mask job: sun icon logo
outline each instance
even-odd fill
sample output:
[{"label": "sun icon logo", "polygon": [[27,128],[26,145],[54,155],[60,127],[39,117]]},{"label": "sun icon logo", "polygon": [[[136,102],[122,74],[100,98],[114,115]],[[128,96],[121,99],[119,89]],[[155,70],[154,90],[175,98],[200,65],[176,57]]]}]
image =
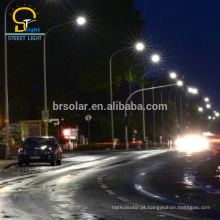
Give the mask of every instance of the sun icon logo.
[{"label": "sun icon logo", "polygon": [[[36,21],[36,17],[38,13],[35,12],[36,8],[34,9],[30,8],[31,6],[31,5],[27,7],[26,8],[25,3],[23,7],[22,5],[21,8],[18,4],[17,7],[19,8],[15,9],[12,8],[14,12],[11,14],[8,15],[12,15],[13,21],[17,24],[23,25],[23,29],[19,30],[18,25],[15,26],[15,32],[22,32],[26,31],[27,27],[28,29],[28,24],[33,22]],[[33,19],[25,19],[21,22],[16,20],[16,16],[17,12],[22,11],[26,10],[24,11],[30,11],[33,15]]]}]

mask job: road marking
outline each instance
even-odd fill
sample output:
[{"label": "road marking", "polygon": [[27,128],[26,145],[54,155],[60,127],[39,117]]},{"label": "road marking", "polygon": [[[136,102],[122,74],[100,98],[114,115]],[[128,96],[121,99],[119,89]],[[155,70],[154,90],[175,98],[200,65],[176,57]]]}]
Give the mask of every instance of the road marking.
[{"label": "road marking", "polygon": [[105,189],[109,188],[105,185],[102,185],[100,186],[104,189]]},{"label": "road marking", "polygon": [[130,202],[130,201],[122,197],[117,197],[118,199],[124,202]]},{"label": "road marking", "polygon": [[177,215],[166,212],[162,211],[161,211],[157,213],[161,214],[173,217],[181,219],[192,219],[190,218],[189,218]]},{"label": "road marking", "polygon": [[104,190],[110,195],[114,195],[115,193],[113,191],[109,190]]}]

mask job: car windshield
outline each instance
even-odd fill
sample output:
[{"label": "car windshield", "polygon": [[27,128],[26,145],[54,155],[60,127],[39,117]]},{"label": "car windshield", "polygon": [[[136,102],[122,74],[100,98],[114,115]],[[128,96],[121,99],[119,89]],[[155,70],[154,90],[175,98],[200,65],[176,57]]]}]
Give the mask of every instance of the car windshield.
[{"label": "car windshield", "polygon": [[29,138],[25,141],[25,145],[51,145],[53,144],[53,140],[50,138]]}]

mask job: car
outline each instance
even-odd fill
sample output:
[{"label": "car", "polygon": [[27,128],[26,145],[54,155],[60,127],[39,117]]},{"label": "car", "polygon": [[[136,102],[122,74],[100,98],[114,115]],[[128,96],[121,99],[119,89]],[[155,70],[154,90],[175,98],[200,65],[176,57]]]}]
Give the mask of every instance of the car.
[{"label": "car", "polygon": [[55,165],[61,165],[62,161],[62,149],[55,137],[51,136],[32,136],[34,137],[29,137],[25,140],[24,144],[21,145],[18,151],[18,165],[21,166],[24,164],[29,165],[29,163],[42,162],[47,162],[54,166]]}]

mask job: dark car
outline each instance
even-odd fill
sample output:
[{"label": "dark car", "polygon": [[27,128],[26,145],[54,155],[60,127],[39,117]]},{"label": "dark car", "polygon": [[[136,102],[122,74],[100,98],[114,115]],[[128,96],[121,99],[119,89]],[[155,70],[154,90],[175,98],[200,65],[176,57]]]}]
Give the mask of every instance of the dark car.
[{"label": "dark car", "polygon": [[61,165],[62,161],[62,150],[58,142],[55,137],[51,136],[40,136],[38,137],[29,137],[25,140],[24,144],[21,145],[18,151],[18,165],[21,166],[24,164],[28,165],[29,163],[42,162],[47,162],[51,164],[52,165]]}]

